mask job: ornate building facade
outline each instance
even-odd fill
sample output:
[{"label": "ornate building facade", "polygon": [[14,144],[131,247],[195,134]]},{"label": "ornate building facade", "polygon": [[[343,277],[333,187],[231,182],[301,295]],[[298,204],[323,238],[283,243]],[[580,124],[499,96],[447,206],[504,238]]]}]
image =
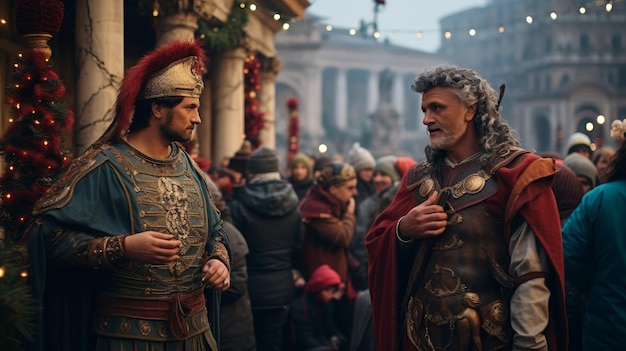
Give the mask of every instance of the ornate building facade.
[{"label": "ornate building facade", "polygon": [[502,105],[504,116],[519,133],[524,146],[541,152],[550,151],[566,152],[567,138],[575,132],[582,132],[588,135],[598,148],[603,145],[615,146],[609,135],[611,120],[626,119],[626,1],[554,0],[492,0],[485,6],[453,14],[441,20],[442,43],[439,53],[456,64],[476,69],[489,80],[494,88],[506,83],[506,92]]},{"label": "ornate building facade", "polygon": [[[205,90],[201,99],[201,115],[203,122],[198,128],[199,154],[216,162],[235,153],[240,147],[244,134],[244,62],[253,55],[260,61],[261,79],[256,97],[259,101],[258,110],[264,114],[265,126],[259,133],[264,145],[274,146],[274,117],[275,97],[274,80],[280,69],[279,59],[275,47],[275,33],[283,30],[283,23],[302,19],[309,0],[258,0],[253,2],[233,0],[65,0],[64,4],[65,12],[61,29],[49,42],[52,52],[51,63],[68,88],[65,99],[75,113],[76,121],[70,142],[77,153],[81,152],[102,134],[113,118],[113,109],[118,87],[126,69],[151,49],[174,38],[205,40],[210,59],[205,77]],[[0,85],[6,86],[15,57],[26,49],[28,44],[16,29],[15,14],[20,0],[9,0],[0,2]],[[4,101],[4,92],[0,90],[0,128],[5,131],[10,115],[10,106]]]},{"label": "ornate building facade", "polygon": [[[344,155],[353,142],[358,141],[376,156],[388,154],[405,154],[420,158],[427,143],[425,128],[421,123],[420,95],[411,91],[410,86],[416,75],[426,67],[446,62],[440,56],[381,42],[357,30],[350,33],[348,28],[332,28],[324,26],[316,16],[307,15],[304,21],[294,24],[289,31],[279,33],[276,38],[277,48],[283,63],[283,70],[276,80],[276,102],[277,130],[285,130],[288,122],[288,111],[284,103],[293,96],[300,101],[301,130],[300,149],[316,156],[318,145],[326,144],[330,155]],[[286,136],[277,134],[277,146],[286,146]]]}]

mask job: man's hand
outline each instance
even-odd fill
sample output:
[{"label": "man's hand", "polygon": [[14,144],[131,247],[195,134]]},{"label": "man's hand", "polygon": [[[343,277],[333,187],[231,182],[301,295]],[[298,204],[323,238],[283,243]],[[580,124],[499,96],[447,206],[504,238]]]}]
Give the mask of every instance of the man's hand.
[{"label": "man's hand", "polygon": [[419,239],[437,236],[444,232],[447,224],[446,220],[448,216],[443,207],[437,204],[438,192],[435,190],[427,200],[411,209],[405,216],[400,223],[399,228],[399,235],[403,238],[409,239],[414,238]]},{"label": "man's hand", "polygon": [[211,259],[204,265],[202,270],[204,274],[202,280],[207,287],[223,291],[227,291],[230,286],[230,273],[227,268],[221,260],[215,259]]},{"label": "man's hand", "polygon": [[151,264],[163,264],[175,261],[180,258],[179,254],[181,241],[175,240],[174,235],[151,231],[148,231],[126,236],[124,240],[124,245],[125,255],[128,259]]}]

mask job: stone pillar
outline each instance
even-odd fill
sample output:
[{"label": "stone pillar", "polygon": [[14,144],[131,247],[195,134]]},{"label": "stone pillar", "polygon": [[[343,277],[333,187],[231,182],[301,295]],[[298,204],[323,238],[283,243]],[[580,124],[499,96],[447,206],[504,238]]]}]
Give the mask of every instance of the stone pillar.
[{"label": "stone pillar", "polygon": [[377,103],[379,101],[378,90],[378,72],[374,71],[370,71],[368,76],[367,99],[367,110],[368,116],[376,111]]},{"label": "stone pillar", "polygon": [[[259,112],[264,113],[264,126],[259,133],[259,138],[263,146],[265,146],[276,149],[276,127],[275,123],[276,115],[276,93],[275,78],[282,68],[281,62],[276,58],[270,58],[260,57],[261,66],[260,89],[257,96],[259,103]],[[288,131],[279,131],[286,134]]]},{"label": "stone pillar", "polygon": [[98,0],[78,0],[76,4],[76,45],[78,68],[77,66],[76,105],[74,110],[76,115],[75,142],[78,154],[82,152],[96,140],[108,127],[114,116],[114,106],[120,81],[124,74],[124,4],[123,0],[102,1]]},{"label": "stone pillar", "polygon": [[401,72],[396,72],[394,76],[393,85],[394,85],[393,90],[392,104],[396,107],[395,108],[399,113],[399,121],[400,125],[404,125],[404,119],[406,118],[406,114],[404,100],[405,95],[407,87],[404,84],[403,76]]},{"label": "stone pillar", "polygon": [[200,104],[199,113],[202,121],[200,125],[198,125],[196,130],[198,141],[198,155],[210,161],[212,152],[212,134],[211,136],[213,122],[212,109],[212,82],[209,80],[204,80],[204,90],[200,98]]},{"label": "stone pillar", "polygon": [[306,131],[309,135],[311,140],[309,145],[300,145],[305,148],[308,146],[310,150],[303,149],[302,151],[317,152],[317,147],[325,133],[322,121],[322,71],[319,67],[311,66],[306,69],[303,81],[307,83],[302,86],[304,92],[300,100],[300,116],[301,136]]},{"label": "stone pillar", "polygon": [[337,127],[341,130],[345,130],[347,126],[347,77],[346,70],[341,68],[337,70],[336,91],[336,103],[335,118]]},{"label": "stone pillar", "polygon": [[212,160],[219,163],[225,157],[232,157],[241,146],[245,131],[244,116],[244,75],[243,71],[246,54],[244,48],[235,48],[228,51],[221,53],[213,58],[210,68],[211,72],[212,108],[213,135],[212,146]]},{"label": "stone pillar", "polygon": [[194,40],[194,34],[198,27],[197,23],[199,16],[194,12],[183,11],[159,18],[157,26],[156,25],[157,45],[158,46],[176,39],[189,40]]}]

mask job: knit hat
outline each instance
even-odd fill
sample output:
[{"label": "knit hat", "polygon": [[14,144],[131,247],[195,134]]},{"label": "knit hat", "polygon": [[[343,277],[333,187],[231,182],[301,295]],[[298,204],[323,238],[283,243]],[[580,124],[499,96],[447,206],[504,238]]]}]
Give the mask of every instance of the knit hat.
[{"label": "knit hat", "polygon": [[244,140],[240,148],[230,160],[227,167],[237,172],[245,174],[246,173],[248,160],[250,156],[251,150],[251,144],[249,140]]},{"label": "knit hat", "polygon": [[593,162],[583,155],[576,153],[572,153],[565,157],[564,164],[570,168],[577,176],[581,176],[585,177],[589,179],[593,188],[596,186],[598,178],[598,172],[596,167]]},{"label": "knit hat", "polygon": [[387,155],[389,156],[384,156],[379,158],[376,162],[374,168],[374,172],[379,171],[391,177],[393,181],[397,181],[401,179],[401,178],[396,168],[397,157],[392,155]]},{"label": "knit hat", "polygon": [[351,180],[356,179],[356,173],[354,168],[349,164],[337,161],[335,161],[326,165],[321,171],[321,173],[317,179],[318,184],[324,189],[328,189],[331,186],[335,186],[346,182]]},{"label": "knit hat", "polygon": [[298,164],[302,164],[307,168],[309,176],[311,176],[313,171],[313,164],[314,162],[312,158],[303,153],[296,153],[291,160],[290,165],[290,169],[292,169]]},{"label": "knit hat", "polygon": [[567,146],[568,150],[567,153],[570,154],[581,148],[586,149],[590,154],[592,153],[591,146],[591,141],[589,137],[582,133],[578,132],[573,134],[569,137]]},{"label": "knit hat", "polygon": [[412,168],[416,165],[417,165],[417,160],[416,162],[413,158],[406,156],[398,156],[396,162],[396,168],[399,172],[401,178],[402,177]]},{"label": "knit hat", "polygon": [[251,154],[248,160],[247,164],[247,168],[248,172],[255,174],[268,173],[275,172],[279,172],[279,163],[276,151],[272,149],[265,147],[260,147]]},{"label": "knit hat", "polygon": [[312,274],[305,287],[305,293],[316,293],[325,289],[329,287],[336,286],[341,284],[341,279],[338,273],[334,270],[327,264],[325,264],[318,267]]},{"label": "knit hat", "polygon": [[347,162],[352,165],[357,172],[364,169],[373,168],[375,165],[375,160],[371,153],[366,149],[360,146],[360,142],[355,142],[352,146],[347,155]]}]

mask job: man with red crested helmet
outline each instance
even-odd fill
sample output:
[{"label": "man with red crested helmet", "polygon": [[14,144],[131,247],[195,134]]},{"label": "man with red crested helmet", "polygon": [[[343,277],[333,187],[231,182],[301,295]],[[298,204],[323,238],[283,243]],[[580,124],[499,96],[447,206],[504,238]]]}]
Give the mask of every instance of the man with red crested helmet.
[{"label": "man with red crested helmet", "polygon": [[191,140],[194,129],[201,121],[198,111],[204,83],[200,75],[205,54],[197,42],[173,41],[152,51],[128,71],[121,84],[112,124],[96,142],[78,157],[37,205],[26,236],[32,261],[31,277],[34,296],[43,304],[41,329],[34,349],[59,350],[165,349],[170,350],[217,350],[219,338],[217,321],[219,292],[229,288],[229,246],[220,221],[220,217],[207,187],[208,177],[179,144]]}]

